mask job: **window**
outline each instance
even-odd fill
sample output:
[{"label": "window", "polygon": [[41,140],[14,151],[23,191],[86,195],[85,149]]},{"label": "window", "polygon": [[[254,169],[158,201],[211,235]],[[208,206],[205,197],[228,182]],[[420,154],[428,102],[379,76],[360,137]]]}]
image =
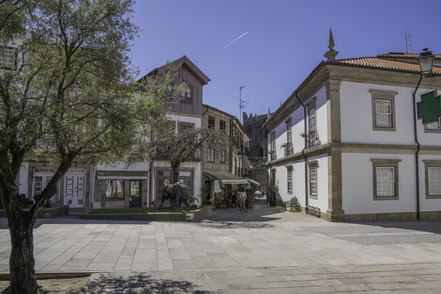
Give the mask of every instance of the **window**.
[{"label": "window", "polygon": [[225,131],[226,129],[226,122],[222,120],[220,120],[219,123],[219,128],[221,131]]},{"label": "window", "polygon": [[179,171],[178,180],[186,185],[190,192],[191,193],[193,194],[193,171],[189,170],[184,170],[186,171]]},{"label": "window", "polygon": [[426,160],[424,161],[425,165],[425,178],[426,194],[426,198],[429,199],[440,199],[441,197],[441,161]]},{"label": "window", "polygon": [[398,200],[399,191],[398,190],[398,164],[400,160],[392,160],[376,159],[372,159],[373,165],[373,179],[374,200]]},{"label": "window", "polygon": [[270,135],[270,160],[274,160],[277,159],[275,147],[276,141],[275,143],[276,135],[275,131],[272,131]]},{"label": "window", "polygon": [[106,198],[113,199],[124,199],[124,180],[120,180],[116,179],[117,180],[111,179],[113,180],[106,180]]},{"label": "window", "polygon": [[292,142],[292,136],[291,123],[291,119],[290,119],[286,121],[287,137],[287,141],[285,147],[285,156],[291,155],[293,153]]},{"label": "window", "polygon": [[131,180],[130,183],[130,197],[137,197],[141,196],[141,181],[139,180]]},{"label": "window", "polygon": [[208,128],[211,129],[215,129],[215,118],[210,116],[208,118]]},{"label": "window", "polygon": [[377,99],[375,102],[375,108],[376,116],[375,120],[376,124],[376,127],[385,128],[391,128],[393,127],[392,120],[392,104],[391,100],[387,100]]},{"label": "window", "polygon": [[311,132],[316,130],[316,109],[315,102],[313,106],[312,104],[308,109],[308,130]]},{"label": "window", "polygon": [[395,131],[395,116],[394,99],[397,92],[382,91],[376,90],[371,90],[372,98],[373,124],[373,130],[378,131]]},{"label": "window", "polygon": [[173,95],[174,89],[175,86],[173,82],[167,85],[167,91],[166,91],[168,95]]},{"label": "window", "polygon": [[194,129],[194,125],[193,123],[179,122],[179,133],[181,133],[192,130]]},{"label": "window", "polygon": [[395,168],[393,167],[376,167],[376,176],[377,184],[376,182],[377,191],[376,195],[377,197],[384,196],[395,196]]},{"label": "window", "polygon": [[193,87],[187,83],[186,85],[187,89],[182,92],[181,95],[181,96],[183,99],[182,101],[187,103],[191,103],[192,102],[193,94]]},{"label": "window", "polygon": [[292,194],[293,192],[293,179],[292,175],[293,171],[293,167],[292,166],[288,166],[290,167],[287,167],[287,188],[288,194]]},{"label": "window", "polygon": [[318,195],[317,176],[317,168],[318,166],[316,161],[309,163],[309,197],[314,199],[318,199]]},{"label": "window", "polygon": [[215,162],[215,150],[212,148],[208,148],[208,162]]},{"label": "window", "polygon": [[10,47],[0,47],[0,68],[15,70],[16,68],[17,55],[15,49]]},{"label": "window", "polygon": [[226,150],[222,150],[219,152],[220,158],[220,163],[225,163],[226,161]]},{"label": "window", "polygon": [[318,138],[317,133],[316,102],[316,97],[314,97],[307,103],[308,119],[307,126],[308,130],[306,137],[307,148],[311,148],[315,146]]},{"label": "window", "polygon": [[437,121],[430,123],[426,124],[425,127],[425,132],[441,132],[441,116],[439,116]]}]

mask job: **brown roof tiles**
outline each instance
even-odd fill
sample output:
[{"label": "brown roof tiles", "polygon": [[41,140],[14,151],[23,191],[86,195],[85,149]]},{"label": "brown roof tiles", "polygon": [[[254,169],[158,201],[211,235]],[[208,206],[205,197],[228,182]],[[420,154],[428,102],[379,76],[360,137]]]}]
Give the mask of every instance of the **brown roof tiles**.
[{"label": "brown roof tiles", "polygon": [[[420,72],[420,68],[418,64],[414,63],[398,61],[390,60],[382,58],[376,57],[362,57],[358,58],[339,59],[331,62],[325,62],[331,64],[336,64],[356,66],[361,67],[382,69],[389,70],[408,72]],[[441,74],[441,67],[437,66],[434,66],[433,71],[434,74]]]}]

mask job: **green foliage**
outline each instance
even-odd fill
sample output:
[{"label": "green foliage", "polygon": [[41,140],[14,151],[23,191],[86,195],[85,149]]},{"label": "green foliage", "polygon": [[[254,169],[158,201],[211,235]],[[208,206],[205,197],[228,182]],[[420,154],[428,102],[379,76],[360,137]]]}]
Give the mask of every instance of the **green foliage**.
[{"label": "green foliage", "polygon": [[201,191],[202,189],[201,194],[202,205],[203,204],[207,203],[206,202],[207,197],[210,195],[210,185],[207,183],[206,183],[202,186]]},{"label": "green foliage", "polygon": [[279,190],[277,185],[272,185],[270,186],[269,187],[269,191],[272,192],[277,193]]},{"label": "green foliage", "polygon": [[289,207],[292,212],[300,212],[301,210],[301,206],[296,196],[293,196],[286,204],[287,208]]}]

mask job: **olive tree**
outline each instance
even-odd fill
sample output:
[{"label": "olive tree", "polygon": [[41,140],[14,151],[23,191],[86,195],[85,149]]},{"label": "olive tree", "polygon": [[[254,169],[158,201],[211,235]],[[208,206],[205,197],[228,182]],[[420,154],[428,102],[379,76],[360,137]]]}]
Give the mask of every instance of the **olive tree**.
[{"label": "olive tree", "polygon": [[[0,197],[6,212],[11,240],[9,293],[36,293],[38,289],[34,267],[33,227],[39,212],[57,190],[57,184],[75,160],[93,163],[114,162],[123,159],[135,150],[142,149],[152,127],[159,127],[165,120],[164,104],[167,100],[168,85],[174,80],[176,71],[172,70],[141,85],[135,82],[136,72],[131,65],[129,51],[138,29],[131,21],[133,0],[50,0],[28,1],[0,0],[0,50],[14,50],[15,61],[0,69]],[[17,179],[22,162],[31,159],[48,160],[57,164],[57,170],[41,194],[35,195],[33,205],[25,210],[18,194]]]}]

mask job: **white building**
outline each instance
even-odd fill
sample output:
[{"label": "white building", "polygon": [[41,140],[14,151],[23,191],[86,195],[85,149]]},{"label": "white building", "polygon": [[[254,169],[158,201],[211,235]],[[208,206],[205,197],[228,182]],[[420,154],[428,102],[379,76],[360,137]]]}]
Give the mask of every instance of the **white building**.
[{"label": "white building", "polygon": [[[269,133],[269,145],[270,183],[278,186],[277,199],[285,202],[296,196],[304,209],[331,221],[388,220],[441,219],[441,121],[423,125],[421,119],[416,120],[417,139],[421,147],[416,164],[417,145],[414,134],[414,111],[413,94],[420,76],[419,66],[416,62],[416,54],[391,53],[376,56],[335,60],[336,51],[332,49],[334,43],[330,34],[329,50],[325,55],[329,60],[322,61],[264,125]],[[434,76],[423,78],[415,100],[421,102],[421,96],[435,91],[435,95],[441,95],[441,55],[435,55]],[[420,176],[417,181],[417,168]]]}]

